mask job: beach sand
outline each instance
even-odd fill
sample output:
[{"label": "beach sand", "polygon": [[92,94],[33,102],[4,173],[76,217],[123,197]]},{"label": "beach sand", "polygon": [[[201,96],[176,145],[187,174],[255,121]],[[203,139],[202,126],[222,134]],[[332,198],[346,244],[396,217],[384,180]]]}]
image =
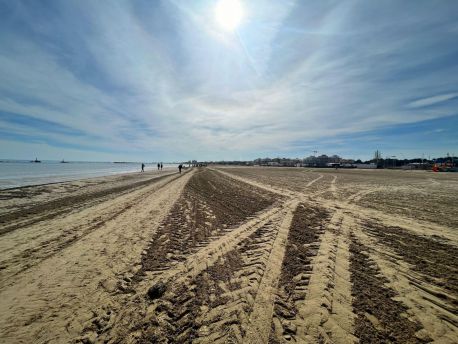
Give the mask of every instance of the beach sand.
[{"label": "beach sand", "polygon": [[193,168],[180,175],[171,171],[129,174],[0,191],[0,343],[313,343],[421,343],[426,342],[455,343],[458,336],[458,223],[456,215],[458,200],[458,174],[405,171],[238,167],[234,168]]}]

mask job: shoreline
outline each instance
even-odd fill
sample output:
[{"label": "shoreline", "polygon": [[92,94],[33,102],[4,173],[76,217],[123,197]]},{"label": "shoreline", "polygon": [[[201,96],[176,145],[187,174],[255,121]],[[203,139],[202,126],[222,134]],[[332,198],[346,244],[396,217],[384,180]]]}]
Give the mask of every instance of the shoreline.
[{"label": "shoreline", "polygon": [[[128,175],[132,175],[137,173],[153,173],[159,171],[156,169],[149,169],[141,172],[140,169],[133,171],[107,171],[95,172],[64,174],[59,175],[55,174],[46,175],[35,177],[28,177],[26,176],[18,180],[31,180],[36,179],[36,182],[31,181],[30,183],[26,182],[22,185],[2,187],[1,183],[10,180],[15,180],[12,178],[2,178],[0,175],[0,191],[12,191],[26,188],[51,185],[56,184],[70,182],[82,181],[90,179],[104,178]],[[175,167],[167,166],[160,171],[171,171]]]},{"label": "shoreline", "polygon": [[[62,205],[58,202],[65,203],[67,207],[72,205],[77,208],[79,203],[84,202],[93,204],[106,198],[118,196],[148,185],[165,177],[174,175],[179,173],[169,169],[169,170],[132,173],[126,173],[65,181],[34,185],[23,186],[19,187],[0,190],[0,199],[2,199],[0,207],[0,225],[7,223],[8,219],[2,219],[9,214],[23,212],[25,218],[29,218],[28,212],[54,202],[58,208]],[[78,204],[69,204],[72,199],[78,202]]]}]

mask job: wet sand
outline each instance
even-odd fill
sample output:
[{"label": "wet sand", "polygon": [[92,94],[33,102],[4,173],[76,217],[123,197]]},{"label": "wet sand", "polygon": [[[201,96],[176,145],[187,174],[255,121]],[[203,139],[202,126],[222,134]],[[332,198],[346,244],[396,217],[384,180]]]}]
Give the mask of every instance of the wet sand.
[{"label": "wet sand", "polygon": [[276,343],[418,343],[429,342],[454,343],[458,337],[458,293],[457,289],[458,225],[455,214],[458,201],[458,175],[407,171],[371,171],[289,168],[195,168],[181,175],[169,172],[149,172],[0,191],[0,343]]}]

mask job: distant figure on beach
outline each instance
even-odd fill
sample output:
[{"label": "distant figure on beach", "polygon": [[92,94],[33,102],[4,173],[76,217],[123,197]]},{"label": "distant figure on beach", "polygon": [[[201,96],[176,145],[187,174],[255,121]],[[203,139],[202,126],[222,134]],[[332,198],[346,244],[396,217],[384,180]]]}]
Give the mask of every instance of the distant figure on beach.
[{"label": "distant figure on beach", "polygon": [[143,162],[141,165],[141,172],[145,172],[144,171],[145,164]]},{"label": "distant figure on beach", "polygon": [[178,167],[179,171],[179,172],[181,175],[182,165],[181,163]]},{"label": "distant figure on beach", "polygon": [[158,171],[160,168],[160,163],[158,163],[157,165]]},{"label": "distant figure on beach", "polygon": [[163,165],[161,161],[160,166],[161,171],[163,169]]}]

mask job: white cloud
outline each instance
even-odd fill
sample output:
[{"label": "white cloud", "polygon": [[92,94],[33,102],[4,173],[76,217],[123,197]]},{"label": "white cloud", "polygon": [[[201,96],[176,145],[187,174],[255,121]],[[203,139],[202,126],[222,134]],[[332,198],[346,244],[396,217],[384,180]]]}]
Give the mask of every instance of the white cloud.
[{"label": "white cloud", "polygon": [[412,108],[416,108],[433,105],[439,103],[458,97],[458,93],[447,93],[449,94],[445,94],[437,95],[420,99],[414,101],[409,103],[408,107]]},{"label": "white cloud", "polygon": [[[389,125],[405,124],[452,115],[456,109],[445,102],[458,96],[453,90],[458,72],[457,64],[450,61],[447,69],[435,66],[452,47],[447,42],[456,36],[456,25],[442,8],[433,17],[428,4],[416,7],[406,19],[404,4],[381,5],[362,1],[325,3],[246,1],[247,17],[237,36],[229,36],[215,29],[211,16],[211,1],[194,2],[177,1],[139,9],[135,3],[78,2],[57,3],[60,15],[49,26],[49,32],[28,17],[30,30],[39,32],[46,38],[21,35],[14,30],[4,30],[0,51],[0,111],[20,114],[58,123],[85,133],[92,139],[48,133],[50,139],[67,144],[93,145],[95,149],[130,150],[147,154],[163,154],[162,159],[204,155],[208,158],[238,156],[271,150],[281,152],[325,138],[373,130]],[[23,134],[32,128],[2,124],[11,131]],[[64,43],[71,39],[77,44],[70,52]],[[441,104],[441,108],[427,109],[422,107]],[[431,34],[425,34],[426,28],[433,28]]]}]

